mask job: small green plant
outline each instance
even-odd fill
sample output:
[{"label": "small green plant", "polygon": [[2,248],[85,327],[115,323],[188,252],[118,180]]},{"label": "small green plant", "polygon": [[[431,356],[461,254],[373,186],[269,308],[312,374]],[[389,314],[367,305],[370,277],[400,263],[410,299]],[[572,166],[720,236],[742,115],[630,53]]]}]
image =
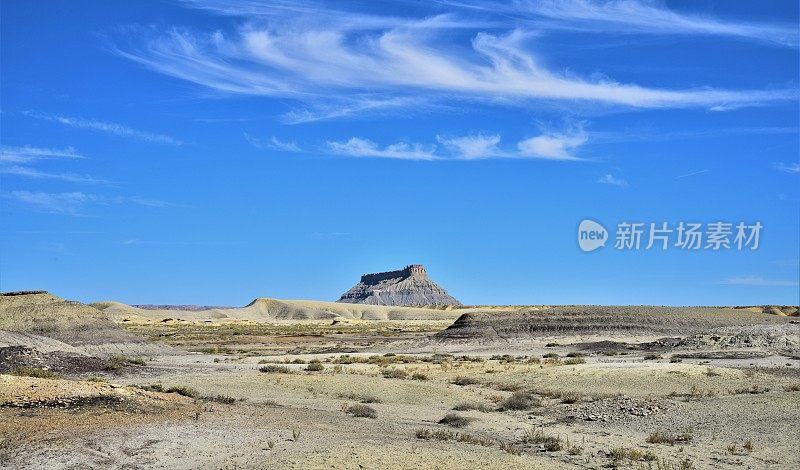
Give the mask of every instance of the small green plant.
[{"label": "small green plant", "polygon": [[564,360],[563,364],[566,365],[572,365],[585,364],[586,362],[584,358],[582,357],[573,357],[565,360]]}]

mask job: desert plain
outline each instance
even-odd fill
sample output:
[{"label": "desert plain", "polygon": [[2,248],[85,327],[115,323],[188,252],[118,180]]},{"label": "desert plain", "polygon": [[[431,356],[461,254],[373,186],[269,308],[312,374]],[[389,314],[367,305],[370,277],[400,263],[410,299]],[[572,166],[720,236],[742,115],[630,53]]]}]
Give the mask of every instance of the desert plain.
[{"label": "desert plain", "polygon": [[797,307],[775,306],[716,307],[496,306],[418,308],[268,299],[257,299],[243,307],[127,305],[112,301],[81,304],[42,291],[0,295],[0,468],[442,468],[605,468],[666,469],[715,468],[800,469],[800,327]]}]

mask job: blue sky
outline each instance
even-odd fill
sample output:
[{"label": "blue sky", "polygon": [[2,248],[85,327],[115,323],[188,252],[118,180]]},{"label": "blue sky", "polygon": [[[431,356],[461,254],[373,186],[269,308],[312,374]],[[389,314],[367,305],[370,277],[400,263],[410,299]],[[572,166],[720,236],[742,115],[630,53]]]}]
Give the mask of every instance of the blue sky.
[{"label": "blue sky", "polygon": [[[691,2],[607,1],[343,2],[202,0],[125,2],[2,0],[0,16],[0,290],[45,289],[63,297],[86,301],[112,299],[133,303],[181,303],[240,305],[257,296],[334,300],[363,274],[423,262],[434,279],[467,304],[799,304],[800,255],[798,3],[793,1]],[[590,217],[613,232],[619,222],[762,223],[758,250],[615,250],[612,245],[586,254],[576,244],[578,222]]]}]

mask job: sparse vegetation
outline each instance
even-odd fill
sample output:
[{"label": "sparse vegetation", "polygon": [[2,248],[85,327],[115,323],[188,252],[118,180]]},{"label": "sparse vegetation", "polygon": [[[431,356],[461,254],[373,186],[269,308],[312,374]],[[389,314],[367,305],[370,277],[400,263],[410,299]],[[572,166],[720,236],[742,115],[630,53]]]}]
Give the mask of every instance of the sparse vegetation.
[{"label": "sparse vegetation", "polygon": [[426,381],[430,379],[429,378],[427,374],[420,372],[414,372],[411,377],[414,380]]},{"label": "sparse vegetation", "polygon": [[199,396],[198,392],[194,389],[190,387],[184,386],[174,386],[166,389],[164,393],[176,393],[183,396],[192,398],[196,398]]},{"label": "sparse vegetation", "polygon": [[348,414],[355,417],[372,418],[377,418],[377,411],[373,408],[367,405],[363,404],[354,404],[347,407],[345,411]]},{"label": "sparse vegetation", "polygon": [[656,431],[651,433],[648,437],[646,441],[653,444],[668,444],[673,445],[678,442],[690,442],[693,438],[693,432],[692,428],[688,428],[677,434],[674,434],[670,432]]},{"label": "sparse vegetation", "polygon": [[662,359],[662,356],[658,354],[651,353],[644,355],[644,360],[646,361],[653,360],[657,360]]},{"label": "sparse vegetation", "polygon": [[270,364],[272,365],[263,366],[259,368],[259,371],[265,373],[280,373],[287,374],[292,372],[287,366]]},{"label": "sparse vegetation", "polygon": [[20,367],[12,369],[8,372],[10,375],[30,377],[46,379],[56,379],[61,377],[57,374],[53,372],[42,368],[30,367]]},{"label": "sparse vegetation", "polygon": [[383,377],[387,378],[400,379],[404,379],[408,377],[408,373],[405,369],[391,368],[392,369],[387,368],[382,371]]},{"label": "sparse vegetation", "polygon": [[563,446],[562,438],[545,434],[543,430],[539,429],[534,430],[526,430],[522,441],[525,443],[541,445],[548,452],[560,451]]},{"label": "sparse vegetation", "polygon": [[586,362],[584,358],[582,357],[574,357],[564,360],[563,363],[565,365],[572,365],[585,364]]},{"label": "sparse vegetation", "polygon": [[472,377],[464,376],[456,376],[450,383],[457,385],[462,386],[473,385],[481,382],[477,379]]},{"label": "sparse vegetation", "polygon": [[455,405],[452,409],[455,411],[465,411],[476,410],[482,412],[490,412],[495,411],[493,407],[489,405],[484,403],[470,402],[463,402]]},{"label": "sparse vegetation", "polygon": [[453,427],[464,427],[468,425],[473,419],[459,415],[456,413],[447,413],[444,417],[439,420],[438,423]]},{"label": "sparse vegetation", "polygon": [[558,354],[554,352],[550,352],[545,354],[542,356],[544,359],[558,359],[560,358],[559,354]]},{"label": "sparse vegetation", "polygon": [[561,394],[561,399],[562,403],[569,404],[577,403],[583,400],[583,395],[579,392],[569,391],[571,392],[565,392]]},{"label": "sparse vegetation", "polygon": [[541,406],[541,402],[532,395],[533,394],[522,392],[515,392],[509,397],[502,401],[500,408],[503,410],[511,410],[522,411],[532,409],[530,408]]},{"label": "sparse vegetation", "polygon": [[323,371],[325,368],[323,364],[318,360],[316,360],[309,362],[309,363],[305,369],[306,371],[311,372],[316,372]]},{"label": "sparse vegetation", "polygon": [[141,358],[129,358],[123,355],[112,355],[106,362],[104,366],[104,370],[109,371],[113,371],[115,372],[120,370],[126,365],[132,365],[145,366],[146,362]]}]

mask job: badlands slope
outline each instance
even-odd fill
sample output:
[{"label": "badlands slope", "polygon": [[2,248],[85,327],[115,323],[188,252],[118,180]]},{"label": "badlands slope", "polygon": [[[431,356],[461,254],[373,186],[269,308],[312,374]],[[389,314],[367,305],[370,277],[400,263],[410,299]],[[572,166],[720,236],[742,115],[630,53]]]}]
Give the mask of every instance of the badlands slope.
[{"label": "badlands slope", "polygon": [[153,309],[139,308],[117,302],[99,302],[91,305],[101,310],[110,318],[115,321],[142,319],[160,321],[170,319],[190,321],[249,321],[261,323],[289,320],[332,320],[336,319],[359,320],[454,320],[463,312],[454,310],[444,310],[410,307],[401,307],[300,300],[283,300],[267,298],[257,298],[245,307],[237,308],[215,308],[207,310]]}]

